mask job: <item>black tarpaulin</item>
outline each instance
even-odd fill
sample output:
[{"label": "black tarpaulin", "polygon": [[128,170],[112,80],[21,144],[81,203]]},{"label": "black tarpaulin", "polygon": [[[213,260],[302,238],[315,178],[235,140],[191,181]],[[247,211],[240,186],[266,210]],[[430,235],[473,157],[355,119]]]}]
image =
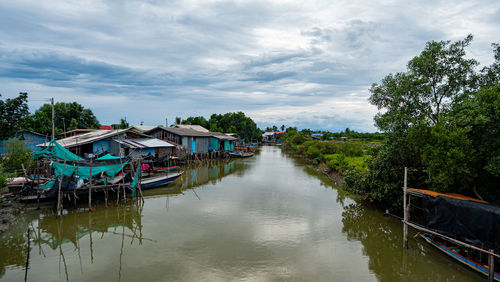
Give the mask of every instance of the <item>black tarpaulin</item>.
[{"label": "black tarpaulin", "polygon": [[496,253],[500,253],[500,207],[495,205],[451,198],[442,196],[435,197],[424,195],[423,204],[425,220],[425,227],[436,231],[444,235],[487,249],[493,249]]}]

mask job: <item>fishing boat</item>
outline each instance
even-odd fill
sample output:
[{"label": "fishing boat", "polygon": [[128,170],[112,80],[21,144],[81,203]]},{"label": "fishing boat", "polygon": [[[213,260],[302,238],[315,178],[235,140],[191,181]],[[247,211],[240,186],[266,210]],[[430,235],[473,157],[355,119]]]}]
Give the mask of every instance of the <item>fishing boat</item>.
[{"label": "fishing boat", "polygon": [[231,157],[242,158],[250,157],[254,155],[253,152],[236,151],[232,152],[229,153],[229,154]]},{"label": "fishing boat", "polygon": [[143,190],[166,186],[174,181],[182,175],[183,175],[184,171],[175,174],[159,176],[147,178],[141,180],[141,189]]},{"label": "fishing boat", "polygon": [[[438,242],[435,238],[428,234],[419,234],[426,242],[435,247],[452,258],[473,269],[487,276],[489,275],[489,271],[487,266],[475,261],[468,256],[467,258],[465,254],[461,254],[461,252],[458,247],[447,246],[443,243]],[[500,274],[497,272],[494,273],[494,278],[496,281],[500,281]]]},{"label": "fishing boat", "polygon": [[166,167],[151,169],[153,170],[144,171],[140,174],[142,174],[142,176],[146,176],[159,173],[165,173],[175,171],[181,170],[179,166],[172,166],[170,167]]},{"label": "fishing boat", "polygon": [[[411,217],[413,221],[404,219],[404,223],[424,233],[420,236],[428,243],[457,261],[483,274],[488,276],[489,281],[500,281],[499,273],[494,271],[500,269],[498,261],[500,250],[500,207],[482,200],[459,194],[451,193],[444,193],[423,189],[405,188],[405,194],[418,197],[411,202],[414,207]],[[405,217],[410,218],[409,207],[405,211]],[[488,272],[491,265],[492,273]]]}]

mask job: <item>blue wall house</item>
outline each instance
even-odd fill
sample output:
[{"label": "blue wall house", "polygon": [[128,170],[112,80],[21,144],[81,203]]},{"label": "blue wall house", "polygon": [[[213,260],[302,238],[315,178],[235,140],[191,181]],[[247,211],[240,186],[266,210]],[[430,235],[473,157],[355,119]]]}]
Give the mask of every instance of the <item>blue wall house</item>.
[{"label": "blue wall house", "polygon": [[215,151],[234,151],[235,143],[238,139],[234,137],[218,132],[210,132],[211,135],[210,140],[210,144],[211,148]]},{"label": "blue wall house", "polygon": [[210,144],[210,139],[211,133],[203,132],[195,130],[188,128],[184,128],[166,127],[160,126],[144,133],[153,137],[180,145],[184,147],[187,154],[204,153],[209,152]]},{"label": "blue wall house", "polygon": [[51,141],[49,140],[50,136],[43,135],[35,132],[29,131],[20,131],[22,132],[18,132],[15,136],[10,138],[6,140],[0,140],[0,154],[6,154],[7,152],[7,146],[8,142],[13,141],[11,140],[17,139],[21,140],[25,143],[26,147],[34,151],[39,150],[41,149],[36,145],[46,142],[46,141]]}]

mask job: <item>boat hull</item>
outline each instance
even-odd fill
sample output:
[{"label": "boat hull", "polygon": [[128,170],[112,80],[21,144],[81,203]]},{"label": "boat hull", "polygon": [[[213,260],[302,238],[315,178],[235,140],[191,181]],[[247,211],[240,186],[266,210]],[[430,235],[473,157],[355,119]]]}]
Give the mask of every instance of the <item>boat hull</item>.
[{"label": "boat hull", "polygon": [[[435,241],[430,237],[429,236],[424,234],[420,234],[421,237],[428,243],[432,245],[449,256],[467,266],[487,276],[488,276],[489,272],[488,268],[479,263],[465,257],[461,255],[440,243]],[[500,281],[500,274],[496,272],[494,274],[495,281]]]},{"label": "boat hull", "polygon": [[150,178],[142,179],[141,182],[141,189],[144,190],[150,189],[167,186],[167,185],[171,183],[181,176],[184,172],[183,171],[172,175],[161,176]]}]

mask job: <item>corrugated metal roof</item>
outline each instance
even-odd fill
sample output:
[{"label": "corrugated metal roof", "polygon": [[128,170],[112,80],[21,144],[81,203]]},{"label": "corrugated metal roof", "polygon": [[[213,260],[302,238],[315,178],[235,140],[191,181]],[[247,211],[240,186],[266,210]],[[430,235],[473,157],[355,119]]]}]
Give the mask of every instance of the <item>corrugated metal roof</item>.
[{"label": "corrugated metal roof", "polygon": [[184,136],[203,137],[207,137],[211,136],[210,133],[208,133],[202,132],[187,128],[183,128],[165,127],[159,127],[162,129],[168,132],[170,132],[177,135]]},{"label": "corrugated metal roof", "polygon": [[169,143],[159,139],[155,138],[138,138],[134,139],[119,139],[113,140],[121,144],[131,148],[151,148],[170,147],[175,147],[175,146]]},{"label": "corrugated metal roof", "polygon": [[[125,133],[131,131],[130,129],[121,129],[117,130],[97,130],[87,133],[69,137],[57,140],[59,144],[66,148],[90,143],[111,137]],[[143,137],[148,135],[143,134],[133,131],[133,133]],[[49,143],[49,142],[38,145],[39,146],[46,147]]]},{"label": "corrugated metal roof", "polygon": [[210,132],[211,135],[216,138],[222,140],[236,140],[238,139],[232,136],[230,136],[226,134],[218,132]]},{"label": "corrugated metal roof", "polygon": [[151,126],[139,125],[135,125],[130,128],[135,129],[136,129],[140,131],[141,132],[145,132],[153,129],[157,127],[158,126]]},{"label": "corrugated metal roof", "polygon": [[198,125],[193,125],[179,124],[174,126],[176,127],[174,128],[183,128],[192,129],[201,132],[207,133],[210,131],[202,126]]}]

